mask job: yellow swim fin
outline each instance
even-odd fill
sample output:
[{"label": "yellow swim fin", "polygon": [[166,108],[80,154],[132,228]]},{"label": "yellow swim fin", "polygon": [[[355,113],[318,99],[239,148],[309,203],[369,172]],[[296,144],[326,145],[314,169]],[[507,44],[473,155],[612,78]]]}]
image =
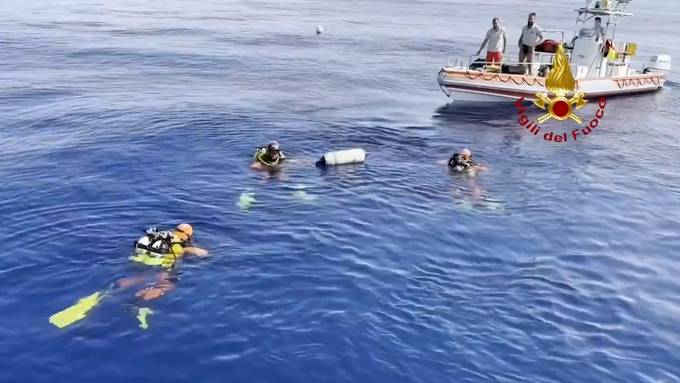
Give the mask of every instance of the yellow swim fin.
[{"label": "yellow swim fin", "polygon": [[53,315],[49,318],[49,322],[59,328],[63,328],[72,324],[84,318],[92,308],[96,306],[101,300],[105,294],[102,294],[102,291],[99,291],[81,299],[74,305]]},{"label": "yellow swim fin", "polygon": [[138,313],[137,318],[138,319],[140,323],[139,327],[145,330],[149,327],[148,325],[147,316],[154,313],[152,310],[147,307],[143,307],[138,309]]}]

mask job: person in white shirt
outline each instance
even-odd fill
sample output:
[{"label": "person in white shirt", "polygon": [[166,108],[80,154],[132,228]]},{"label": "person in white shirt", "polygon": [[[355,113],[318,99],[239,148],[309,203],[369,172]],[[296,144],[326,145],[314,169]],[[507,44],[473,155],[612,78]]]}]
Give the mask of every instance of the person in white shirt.
[{"label": "person in white shirt", "polygon": [[488,30],[484,39],[477,53],[478,56],[487,43],[488,41],[488,47],[485,61],[489,64],[500,63],[502,62],[502,58],[505,53],[506,47],[506,32],[504,28],[500,27],[498,18],[494,18],[492,21],[492,28]]},{"label": "person in white shirt", "polygon": [[519,59],[520,65],[526,61],[526,67],[530,76],[532,73],[532,63],[535,46],[541,43],[543,39],[542,32],[539,26],[535,22],[535,18],[536,14],[533,12],[528,15],[527,25],[523,26],[521,35],[518,42],[519,50]]}]

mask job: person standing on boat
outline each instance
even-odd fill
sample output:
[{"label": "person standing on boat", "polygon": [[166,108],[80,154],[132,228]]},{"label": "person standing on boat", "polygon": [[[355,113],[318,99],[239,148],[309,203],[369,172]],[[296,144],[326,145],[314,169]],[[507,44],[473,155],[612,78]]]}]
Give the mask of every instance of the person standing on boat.
[{"label": "person standing on boat", "polygon": [[593,39],[598,42],[604,41],[605,34],[605,30],[602,25],[602,21],[600,17],[595,17],[594,24],[593,28],[584,28],[579,31],[579,38],[584,38]]},{"label": "person standing on boat", "polygon": [[498,18],[494,18],[492,21],[492,28],[488,30],[484,39],[476,55],[480,55],[482,50],[488,42],[489,43],[485,60],[487,64],[501,63],[503,55],[505,54],[506,46],[506,32],[504,28],[500,27]]},{"label": "person standing on boat", "polygon": [[[542,31],[535,21],[536,14],[533,12],[528,15],[527,25],[523,26],[521,35],[518,42],[519,50],[519,63],[522,64],[526,62],[526,68],[528,68],[528,74],[532,75],[532,63],[535,46],[541,43],[543,39]],[[525,68],[525,74],[527,71]]]},{"label": "person standing on boat", "polygon": [[595,37],[596,37],[596,41],[601,41],[604,39],[605,33],[604,27],[602,26],[601,19],[600,17],[596,17],[594,20],[594,25],[593,29]]}]

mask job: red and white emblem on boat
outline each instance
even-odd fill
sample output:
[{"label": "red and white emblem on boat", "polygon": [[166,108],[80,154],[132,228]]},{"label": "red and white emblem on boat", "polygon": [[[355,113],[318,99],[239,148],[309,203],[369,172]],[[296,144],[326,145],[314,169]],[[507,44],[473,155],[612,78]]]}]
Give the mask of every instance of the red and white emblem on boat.
[{"label": "red and white emblem on boat", "polygon": [[[535,93],[536,99],[532,102],[539,108],[548,112],[538,117],[538,122],[542,123],[552,118],[559,121],[570,119],[581,125],[583,119],[573,112],[579,109],[586,105],[587,101],[584,97],[586,93],[576,90],[576,83],[570,69],[569,61],[562,44],[559,44],[555,55],[553,61],[552,69],[546,79],[546,88],[555,96],[553,97],[546,93]],[[571,97],[567,98],[568,93],[572,93]]]}]

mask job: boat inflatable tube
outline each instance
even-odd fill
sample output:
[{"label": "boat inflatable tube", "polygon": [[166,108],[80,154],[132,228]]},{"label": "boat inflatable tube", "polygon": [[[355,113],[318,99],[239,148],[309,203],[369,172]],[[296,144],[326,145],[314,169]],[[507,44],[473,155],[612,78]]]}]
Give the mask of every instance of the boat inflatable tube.
[{"label": "boat inflatable tube", "polygon": [[364,162],[366,157],[366,152],[362,149],[357,148],[353,149],[329,152],[324,155],[320,159],[316,164],[318,166],[329,166]]}]

